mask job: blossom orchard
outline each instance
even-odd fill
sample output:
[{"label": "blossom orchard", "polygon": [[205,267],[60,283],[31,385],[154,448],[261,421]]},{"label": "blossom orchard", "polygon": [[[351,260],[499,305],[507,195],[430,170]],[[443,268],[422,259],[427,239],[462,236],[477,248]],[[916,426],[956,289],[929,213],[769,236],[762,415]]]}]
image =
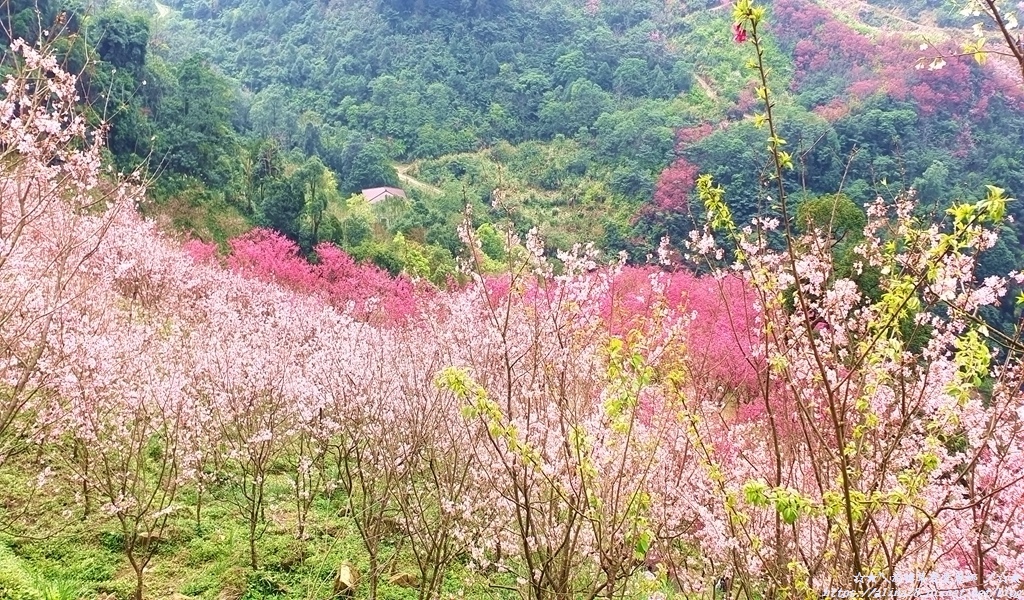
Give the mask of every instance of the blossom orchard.
[{"label": "blossom orchard", "polygon": [[[996,187],[982,202],[955,206],[942,224],[918,220],[910,194],[871,204],[853,275],[839,275],[828,227],[802,234],[790,229],[792,209],[781,183],[774,203],[780,210],[747,227],[732,223],[724,191],[704,176],[697,185],[709,221],[684,250],[712,270],[706,278],[680,270],[603,264],[590,246],[548,256],[539,236],[508,233],[504,275],[480,276],[479,244],[469,220],[464,227],[466,285],[430,291],[357,265],[335,247],[318,248],[320,263],[306,264],[287,240],[262,231],[236,241],[225,259],[196,243],[184,249],[135,213],[142,189],[100,173],[100,139],[76,114],[73,79],[37,50],[16,44],[25,65],[5,84],[2,231],[0,468],[44,489],[78,494],[78,509],[91,523],[119,527],[139,600],[167,527],[204,531],[203,501],[231,506],[247,532],[248,568],[261,568],[267,530],[291,531],[300,545],[321,534],[314,499],[348,517],[362,542],[357,562],[373,598],[396,560],[415,565],[419,598],[436,598],[461,563],[487,581],[531,599],[729,591],[735,597],[778,598],[846,589],[863,596],[895,585],[985,589],[1022,572],[1024,533],[1016,512],[1024,492],[1021,446],[1021,344],[984,326],[977,311],[1001,299],[1008,279],[973,280],[976,254],[990,246],[1006,200]],[[736,5],[736,39],[762,55],[763,11],[742,1]],[[776,182],[791,165],[774,127],[766,73],[759,67]],[[716,235],[731,242],[735,265],[722,264]],[[5,526],[25,526],[16,511],[3,513]],[[781,251],[766,242],[773,230],[787,241]],[[273,492],[275,479],[292,487],[285,498]]]}]

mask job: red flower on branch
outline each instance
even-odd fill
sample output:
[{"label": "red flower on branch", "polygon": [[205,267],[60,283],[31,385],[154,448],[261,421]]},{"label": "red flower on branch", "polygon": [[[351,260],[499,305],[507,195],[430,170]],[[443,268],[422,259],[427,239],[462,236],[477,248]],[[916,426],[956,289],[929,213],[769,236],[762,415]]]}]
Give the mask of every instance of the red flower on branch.
[{"label": "red flower on branch", "polygon": [[747,32],[740,22],[735,22],[732,27],[733,34],[733,38],[736,43],[744,43],[747,39]]}]

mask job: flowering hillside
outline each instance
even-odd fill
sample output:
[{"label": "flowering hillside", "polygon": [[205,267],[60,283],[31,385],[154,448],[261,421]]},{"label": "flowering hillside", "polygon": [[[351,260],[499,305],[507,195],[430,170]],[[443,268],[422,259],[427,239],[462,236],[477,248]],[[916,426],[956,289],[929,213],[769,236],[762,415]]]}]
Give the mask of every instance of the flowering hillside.
[{"label": "flowering hillside", "polygon": [[[275,597],[684,598],[720,593],[736,598],[969,595],[1024,591],[1024,525],[1018,517],[1024,492],[1024,345],[986,326],[978,310],[999,303],[1020,272],[976,279],[978,254],[994,246],[1009,200],[995,186],[977,203],[955,203],[938,224],[918,219],[913,192],[869,203],[862,232],[846,240],[834,215],[795,226],[782,173],[794,166],[778,134],[763,53],[764,10],[739,0],[733,30],[760,79],[777,214],[737,225],[723,188],[701,175],[692,194],[708,218],[683,244],[662,243],[664,268],[604,264],[590,245],[548,256],[538,235],[504,234],[504,274],[483,275],[484,243],[469,222],[463,225],[465,284],[433,289],[358,263],[332,245],[317,246],[310,264],[286,238],[262,229],[232,240],[226,257],[197,242],[180,245],[135,211],[144,191],[134,176],[101,175],[103,130],[89,129],[75,101],[74,78],[34,46],[16,42],[18,69],[6,78],[0,125],[0,473],[11,485],[0,492],[0,597],[39,598],[58,593],[45,566],[60,550],[32,550],[32,539],[57,539],[70,527],[97,556],[77,560],[67,597]],[[709,273],[700,277],[672,264],[673,248]],[[98,567],[117,552],[120,568]],[[295,552],[282,558],[281,539]]]}]

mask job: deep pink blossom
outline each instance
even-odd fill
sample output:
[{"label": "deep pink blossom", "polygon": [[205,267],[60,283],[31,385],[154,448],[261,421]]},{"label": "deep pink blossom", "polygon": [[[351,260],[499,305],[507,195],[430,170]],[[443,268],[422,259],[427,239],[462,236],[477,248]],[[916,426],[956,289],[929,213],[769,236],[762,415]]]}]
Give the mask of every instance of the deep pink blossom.
[{"label": "deep pink blossom", "polygon": [[747,40],[748,34],[746,30],[739,21],[732,24],[732,30],[733,38],[734,42],[739,43],[743,43]]}]

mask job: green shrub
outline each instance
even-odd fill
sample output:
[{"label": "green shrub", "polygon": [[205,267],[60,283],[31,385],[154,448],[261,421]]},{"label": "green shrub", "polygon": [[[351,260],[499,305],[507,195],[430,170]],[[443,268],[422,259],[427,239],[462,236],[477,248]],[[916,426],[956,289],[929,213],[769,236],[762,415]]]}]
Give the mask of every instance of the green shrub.
[{"label": "green shrub", "polygon": [[265,598],[277,598],[287,594],[288,589],[280,575],[271,572],[263,571],[256,571],[249,574],[246,591],[240,600],[261,600]]},{"label": "green shrub", "polygon": [[41,592],[35,588],[34,579],[25,569],[18,558],[13,554],[7,546],[0,546],[0,600],[47,600]]},{"label": "green shrub", "polygon": [[99,537],[101,545],[106,549],[112,552],[123,552],[125,540],[122,531],[107,530],[100,533]]}]

